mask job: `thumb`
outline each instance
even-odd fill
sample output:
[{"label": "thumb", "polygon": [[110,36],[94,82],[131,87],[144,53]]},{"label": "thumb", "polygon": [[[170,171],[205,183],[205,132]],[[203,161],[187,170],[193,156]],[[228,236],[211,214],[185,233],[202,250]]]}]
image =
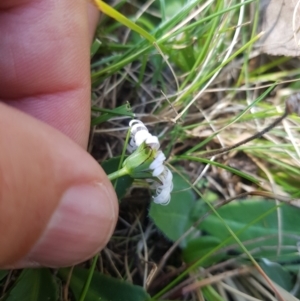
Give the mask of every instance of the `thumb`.
[{"label": "thumb", "polygon": [[117,200],[112,185],[98,163],[81,148],[67,137],[49,126],[15,109],[0,103],[0,246],[0,267],[10,267],[47,266],[54,267],[72,265],[89,258],[105,246],[113,231],[116,223],[118,212]]}]

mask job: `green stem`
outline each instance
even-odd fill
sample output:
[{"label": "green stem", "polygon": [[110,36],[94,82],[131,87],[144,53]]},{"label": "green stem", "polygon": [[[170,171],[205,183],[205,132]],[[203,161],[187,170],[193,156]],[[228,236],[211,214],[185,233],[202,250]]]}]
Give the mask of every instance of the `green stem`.
[{"label": "green stem", "polygon": [[81,293],[79,301],[84,301],[89,288],[96,265],[99,255],[100,254],[98,254],[94,256],[93,260],[92,265],[89,270],[88,278],[87,278]]},{"label": "green stem", "polygon": [[123,168],[112,173],[108,175],[108,177],[111,181],[112,180],[116,179],[122,176],[128,175],[129,174],[127,168],[123,167]]}]

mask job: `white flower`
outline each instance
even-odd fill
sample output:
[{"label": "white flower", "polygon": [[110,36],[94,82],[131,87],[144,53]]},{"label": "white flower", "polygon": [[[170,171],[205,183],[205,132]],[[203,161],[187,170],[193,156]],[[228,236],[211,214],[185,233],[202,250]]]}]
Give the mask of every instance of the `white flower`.
[{"label": "white flower", "polygon": [[154,177],[158,177],[163,171],[165,166],[164,167],[164,162],[166,158],[162,151],[158,151],[155,156],[155,158],[154,160],[149,167],[150,170],[153,170],[152,174]]},{"label": "white flower", "polygon": [[131,140],[129,143],[127,150],[132,153],[135,150],[144,142],[152,148],[158,150],[160,146],[159,141],[157,137],[150,134],[146,126],[139,120],[132,119],[129,123],[130,128]]},{"label": "white flower", "polygon": [[165,205],[167,205],[170,201],[171,197],[171,193],[173,189],[173,181],[172,183],[173,176],[171,171],[165,166],[163,172],[158,176],[159,182],[156,181],[151,179],[152,183],[150,187],[155,190],[156,194],[157,195],[153,196],[153,201],[158,204]]},{"label": "white flower", "polygon": [[163,205],[167,205],[170,201],[171,195],[170,195],[173,188],[172,173],[164,164],[166,157],[160,149],[159,151],[160,145],[159,141],[157,137],[150,134],[146,126],[141,121],[133,119],[129,122],[131,139],[128,145],[127,150],[131,153],[135,151],[140,145],[144,143],[152,149],[155,153],[153,162],[150,164],[149,168],[152,172],[152,176],[158,179],[147,179],[151,183],[150,188],[156,191],[153,197],[155,203]]}]

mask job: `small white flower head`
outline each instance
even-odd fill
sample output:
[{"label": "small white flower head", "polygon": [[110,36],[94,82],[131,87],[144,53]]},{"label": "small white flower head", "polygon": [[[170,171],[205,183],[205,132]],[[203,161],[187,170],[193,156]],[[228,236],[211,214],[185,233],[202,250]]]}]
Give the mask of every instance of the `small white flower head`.
[{"label": "small white flower head", "polygon": [[131,140],[129,143],[128,151],[132,153],[134,151],[144,142],[153,149],[154,149],[158,150],[160,146],[159,141],[157,137],[150,134],[147,128],[140,120],[134,120],[136,119],[129,121],[130,130]]},{"label": "small white flower head", "polygon": [[153,196],[153,201],[158,204],[165,205],[169,204],[171,197],[171,193],[173,189],[173,176],[171,171],[165,166],[163,171],[158,177],[158,181],[152,180],[151,179],[152,183],[150,187],[155,190],[155,196]]},{"label": "small white flower head", "polygon": [[[134,160],[129,160],[131,156],[139,157],[139,154],[134,154],[138,152],[146,159],[142,162],[148,162],[150,158],[151,161],[147,168],[143,170],[139,167],[137,167],[138,171],[133,173],[134,176],[145,178],[143,174],[151,172],[153,178],[147,180],[151,183],[150,188],[156,191],[153,197],[153,201],[158,204],[167,205],[170,201],[171,196],[171,192],[173,188],[172,176],[172,172],[164,165],[166,158],[162,151],[158,149],[161,147],[159,141],[157,137],[150,134],[146,126],[141,121],[133,119],[129,122],[131,139],[128,145],[127,149],[132,155],[128,157],[124,162],[125,166],[128,161],[130,161],[130,166],[133,166],[132,161]],[[145,152],[145,148],[150,149],[150,154]],[[148,164],[143,163],[143,167]]]}]

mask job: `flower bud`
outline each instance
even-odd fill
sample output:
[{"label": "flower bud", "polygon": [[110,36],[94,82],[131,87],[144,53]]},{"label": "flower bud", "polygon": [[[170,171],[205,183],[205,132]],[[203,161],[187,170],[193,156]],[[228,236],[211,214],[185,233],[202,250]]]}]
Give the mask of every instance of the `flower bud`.
[{"label": "flower bud", "polygon": [[131,155],[127,157],[125,161],[123,163],[123,167],[127,170],[129,175],[134,178],[148,178],[152,176],[151,171],[149,168],[154,159],[155,159],[156,151],[144,143],[142,143]]}]

